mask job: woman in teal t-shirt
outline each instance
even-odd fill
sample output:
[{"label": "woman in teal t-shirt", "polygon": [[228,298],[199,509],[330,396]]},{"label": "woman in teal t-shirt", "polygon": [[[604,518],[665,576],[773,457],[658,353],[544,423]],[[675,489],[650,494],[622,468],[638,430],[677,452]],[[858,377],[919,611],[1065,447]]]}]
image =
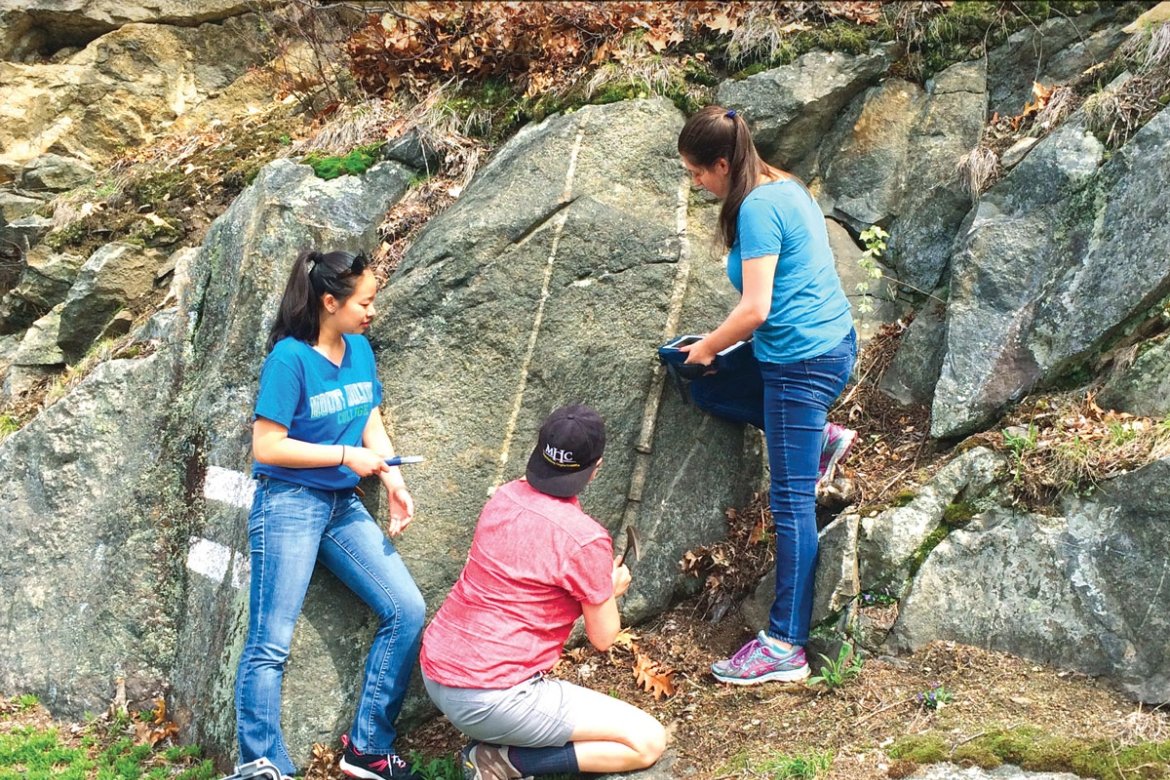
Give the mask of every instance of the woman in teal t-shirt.
[{"label": "woman in teal t-shirt", "polygon": [[742,297],[718,328],[688,348],[687,362],[710,366],[717,352],[751,336],[762,382],[763,423],[771,473],[770,502],[777,534],[776,596],[770,613],[769,626],[728,659],[713,664],[715,678],[733,684],[802,679],[810,674],[803,649],[808,639],[818,541],[815,512],[815,488],[828,409],[844,388],[856,356],[856,339],[849,306],[837,275],[821,211],[799,179],[761,160],[745,121],[735,111],[712,105],[691,116],[679,135],[678,150],[695,183],[723,201],[719,219],[720,238],[728,250],[727,273]]},{"label": "woman in teal t-shirt", "polygon": [[[262,368],[252,438],[256,488],[248,527],[251,555],[248,639],[240,660],[236,688],[237,728],[241,764],[265,758],[290,777],[295,770],[280,728],[281,686],[294,628],[316,563],[320,562],[370,606],[380,622],[369,651],[352,729],[342,739],[344,750],[339,766],[347,776],[375,780],[419,777],[395,751],[396,721],[417,655],[425,614],[422,596],[390,539],[406,528],[413,516],[413,501],[397,468],[385,464],[394,452],[379,411],[382,392],[371,347],[363,334],[372,321],[377,282],[364,257],[346,252],[305,252],[294,262],[268,342],[269,354]],[[355,490],[360,477],[378,475],[387,493],[390,517],[385,534],[367,511]]]}]

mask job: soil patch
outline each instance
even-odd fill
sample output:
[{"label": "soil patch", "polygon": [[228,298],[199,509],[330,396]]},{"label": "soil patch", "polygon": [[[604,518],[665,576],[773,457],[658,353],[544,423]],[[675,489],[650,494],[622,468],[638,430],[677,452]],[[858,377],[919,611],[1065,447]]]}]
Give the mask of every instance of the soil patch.
[{"label": "soil patch", "polygon": [[[866,657],[859,677],[832,692],[800,683],[739,687],[717,684],[707,671],[711,663],[734,652],[753,632],[733,616],[715,624],[697,617],[693,600],[647,625],[632,630],[639,652],[672,671],[676,695],[657,699],[636,683],[633,652],[619,647],[603,654],[584,648],[567,651],[553,675],[615,695],[652,713],[669,728],[671,749],[678,754],[675,775],[704,779],[773,776],[765,768],[784,757],[831,754],[831,767],[821,780],[866,780],[900,775],[906,766],[891,759],[886,750],[908,735],[936,734],[953,748],[993,730],[1032,727],[1048,735],[1090,741],[1108,740],[1118,747],[1170,738],[1170,713],[1131,702],[1107,685],[1081,674],[1039,665],[1018,657],[949,642],[938,642],[905,657]],[[441,716],[406,735],[402,747],[431,756],[452,755],[464,740]],[[941,690],[952,700],[932,710],[918,695]]]}]

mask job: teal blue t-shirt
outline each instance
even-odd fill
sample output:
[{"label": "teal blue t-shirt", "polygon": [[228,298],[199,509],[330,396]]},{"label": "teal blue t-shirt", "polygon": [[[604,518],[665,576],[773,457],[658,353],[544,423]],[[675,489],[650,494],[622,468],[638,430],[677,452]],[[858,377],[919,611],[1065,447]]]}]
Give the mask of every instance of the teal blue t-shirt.
[{"label": "teal blue t-shirt", "polygon": [[728,254],[727,271],[731,283],[742,293],[742,261],[768,255],[778,255],[768,318],[756,330],[753,337],[754,353],[758,360],[773,363],[791,363],[824,354],[846,337],[853,326],[850,307],[837,274],[823,216],[819,207],[801,184],[792,180],[781,180],[755,187],[745,198],[738,213],[736,239]]},{"label": "teal blue t-shirt", "polygon": [[[370,415],[382,400],[382,386],[377,377],[373,352],[366,338],[360,335],[344,335],[346,349],[340,366],[335,365],[306,342],[288,336],[276,343],[263,365],[254,417],[262,417],[286,427],[290,438],[317,444],[361,446],[363,431]],[[290,468],[254,463],[253,476],[263,475],[318,489],[339,490],[353,487],[360,481],[358,475],[347,467],[333,466],[310,468]]]}]

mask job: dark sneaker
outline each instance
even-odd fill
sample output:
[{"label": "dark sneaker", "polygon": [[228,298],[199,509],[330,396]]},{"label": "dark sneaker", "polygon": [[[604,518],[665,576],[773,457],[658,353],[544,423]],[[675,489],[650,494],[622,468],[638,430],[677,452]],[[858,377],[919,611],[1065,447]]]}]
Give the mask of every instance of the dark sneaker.
[{"label": "dark sneaker", "polygon": [[341,739],[344,749],[339,767],[346,776],[366,780],[423,780],[422,776],[412,771],[408,763],[397,754],[369,755],[361,753],[351,743],[347,735],[343,735]]},{"label": "dark sneaker", "polygon": [[507,758],[507,747],[472,741],[461,750],[461,761],[464,780],[519,780],[523,776]]},{"label": "dark sneaker", "polygon": [[713,675],[721,682],[738,685],[748,685],[773,681],[791,682],[806,679],[810,673],[803,648],[795,647],[786,652],[776,650],[767,642],[764,631],[760,631],[758,636],[747,643],[730,658],[714,663],[711,668]]},{"label": "dark sneaker", "polygon": [[817,480],[818,484],[829,482],[833,479],[835,471],[837,465],[846,458],[857,437],[857,431],[829,422],[824,431]]}]

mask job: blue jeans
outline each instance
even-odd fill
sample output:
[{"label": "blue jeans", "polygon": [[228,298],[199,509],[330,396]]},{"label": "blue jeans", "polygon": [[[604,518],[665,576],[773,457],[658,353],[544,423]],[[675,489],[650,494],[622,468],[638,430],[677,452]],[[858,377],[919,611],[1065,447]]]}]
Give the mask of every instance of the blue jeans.
[{"label": "blue jeans", "polygon": [[771,473],[770,502],[776,533],[776,596],[771,610],[767,634],[795,645],[806,645],[809,633],[818,542],[816,519],[815,488],[827,411],[846,385],[856,358],[856,333],[852,330],[839,344],[820,356],[788,364],[760,362],[728,375],[723,372],[693,380],[690,393],[696,405],[714,415],[737,422],[756,425],[764,431]]},{"label": "blue jeans", "polygon": [[375,612],[380,622],[365,664],[364,680],[350,737],[356,749],[368,754],[391,754],[396,736],[393,723],[399,713],[416,658],[425,614],[424,601],[399,554],[352,490],[332,491],[313,489],[274,478],[258,478],[249,523],[251,566],[248,639],[239,665],[236,687],[237,728],[241,763],[267,757],[286,775],[296,771],[280,730],[281,685],[292,636],[316,562],[320,561]]}]

